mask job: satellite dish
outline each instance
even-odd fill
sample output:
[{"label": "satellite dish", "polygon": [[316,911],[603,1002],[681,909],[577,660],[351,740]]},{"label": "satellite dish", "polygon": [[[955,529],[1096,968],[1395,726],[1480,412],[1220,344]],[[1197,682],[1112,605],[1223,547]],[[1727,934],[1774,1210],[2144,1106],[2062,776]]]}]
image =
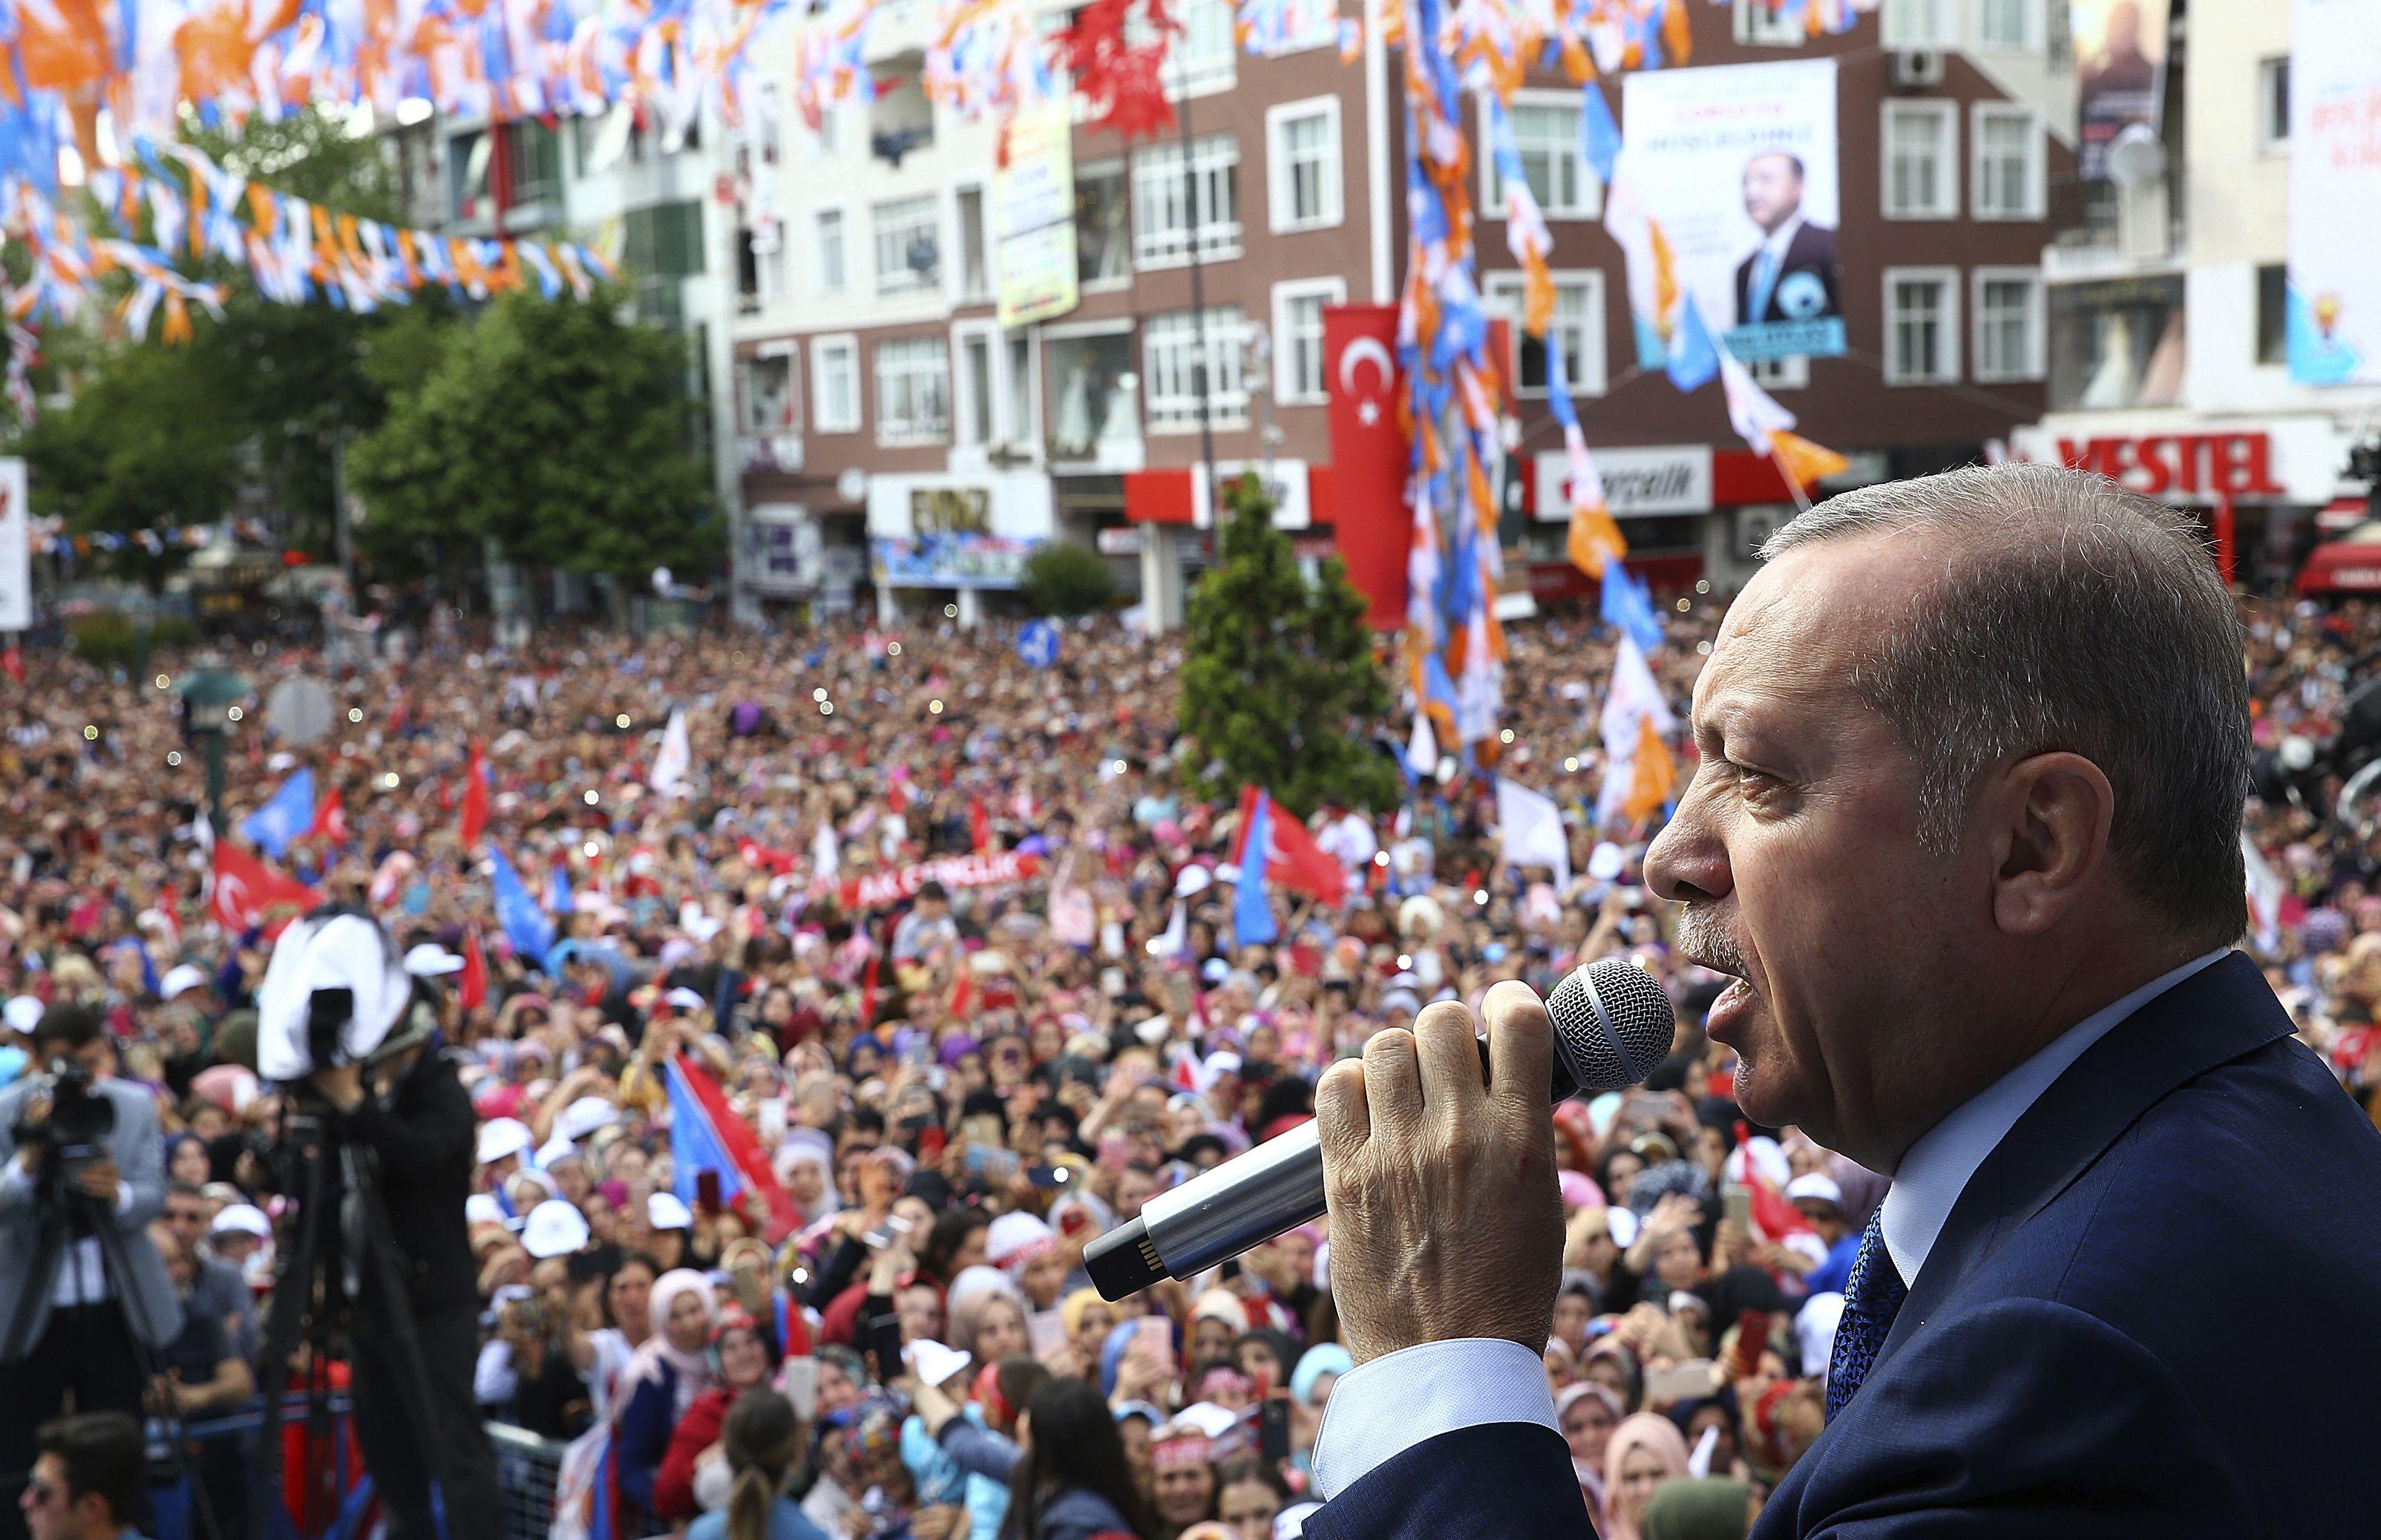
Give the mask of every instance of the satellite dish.
[{"label": "satellite dish", "polygon": [[856,467],[845,469],[837,477],[836,487],[838,497],[846,503],[859,503],[865,497],[868,484],[867,473]]},{"label": "satellite dish", "polygon": [[2167,153],[2156,133],[2145,124],[2137,123],[2125,128],[2112,142],[2107,153],[2106,165],[2110,178],[2125,189],[2138,189],[2156,181],[2165,174]]},{"label": "satellite dish", "polygon": [[320,680],[305,676],[295,676],[280,681],[268,695],[265,711],[265,724],[269,731],[285,743],[300,748],[323,739],[333,728],[336,715],[335,704],[328,688]]}]

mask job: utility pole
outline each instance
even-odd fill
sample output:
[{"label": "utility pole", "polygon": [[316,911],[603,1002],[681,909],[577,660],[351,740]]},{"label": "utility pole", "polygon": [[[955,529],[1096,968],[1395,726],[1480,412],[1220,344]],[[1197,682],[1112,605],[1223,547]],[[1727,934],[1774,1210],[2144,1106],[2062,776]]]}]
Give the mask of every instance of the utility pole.
[{"label": "utility pole", "polygon": [[1187,67],[1177,70],[1181,92],[1178,141],[1183,161],[1182,175],[1188,233],[1189,270],[1194,345],[1194,372],[1200,423],[1200,462],[1197,472],[1199,485],[1204,490],[1210,511],[1210,528],[1202,540],[1212,550],[1213,527],[1220,516],[1214,482],[1214,447],[1210,370],[1205,327],[1198,177],[1193,165],[1191,95]]}]

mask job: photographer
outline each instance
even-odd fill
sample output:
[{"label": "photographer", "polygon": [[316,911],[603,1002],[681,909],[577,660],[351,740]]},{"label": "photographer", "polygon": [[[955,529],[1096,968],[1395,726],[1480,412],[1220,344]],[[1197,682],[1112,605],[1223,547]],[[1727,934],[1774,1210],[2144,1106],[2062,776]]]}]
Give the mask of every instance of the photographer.
[{"label": "photographer", "polygon": [[403,1377],[410,1372],[375,1269],[365,1269],[353,1349],[357,1431],[367,1464],[378,1482],[396,1540],[429,1540],[435,1533],[429,1497],[433,1469],[442,1485],[447,1540],[493,1540],[501,1510],[493,1455],[473,1394],[473,1371],[478,1351],[478,1295],[464,1213],[473,1169],[474,1114],[452,1063],[433,1047],[438,1010],[426,984],[419,985],[398,1025],[367,1068],[351,1062],[314,1069],[308,1082],[331,1106],[340,1135],[377,1154],[378,1183],[407,1292],[428,1399],[425,1420],[415,1425],[407,1416]]},{"label": "photographer", "polygon": [[[181,1321],[176,1293],[145,1228],[165,1204],[164,1151],[154,1103],[144,1089],[114,1080],[114,1048],[96,1013],[80,1006],[57,1006],[45,1011],[31,1033],[35,1060],[47,1069],[0,1093],[0,1540],[24,1535],[24,1515],[15,1499],[35,1461],[37,1430],[63,1408],[70,1390],[78,1412],[140,1412],[142,1402],[141,1355],[171,1341]],[[130,1277],[112,1277],[98,1226],[111,1228]]]}]

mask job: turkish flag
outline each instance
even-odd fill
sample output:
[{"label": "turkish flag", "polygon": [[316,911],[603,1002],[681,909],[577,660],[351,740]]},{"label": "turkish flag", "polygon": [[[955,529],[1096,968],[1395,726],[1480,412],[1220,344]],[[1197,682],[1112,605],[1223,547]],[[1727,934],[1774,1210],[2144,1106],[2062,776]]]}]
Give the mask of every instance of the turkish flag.
[{"label": "turkish flag", "polygon": [[[1303,825],[1276,801],[1269,811],[1264,873],[1264,882],[1306,894],[1323,902],[1338,903],[1346,898],[1349,882],[1345,867],[1318,846]],[[1252,854],[1246,849],[1246,838],[1259,792],[1252,787],[1244,787],[1239,808],[1239,823],[1231,858],[1245,873]]]},{"label": "turkish flag", "polygon": [[971,798],[968,819],[971,848],[975,853],[981,855],[989,852],[992,843],[992,828],[990,815],[981,798]]},{"label": "turkish flag", "polygon": [[21,685],[27,677],[20,647],[12,642],[4,649],[0,649],[0,672],[5,672],[16,683]]},{"label": "turkish flag", "polygon": [[343,845],[348,840],[348,829],[344,813],[342,790],[335,786],[317,802],[312,822],[304,837],[309,839],[321,838],[334,845]]},{"label": "turkish flag", "polygon": [[460,814],[460,839],[467,852],[477,849],[487,821],[489,806],[489,789],[483,752],[480,742],[474,739],[470,748]]},{"label": "turkish flag", "polygon": [[260,924],[274,911],[286,909],[299,914],[311,911],[319,902],[315,890],[266,866],[256,856],[229,840],[219,837],[214,844],[209,898],[209,912],[228,933],[240,934]]},{"label": "turkish flag", "polygon": [[797,867],[800,858],[797,852],[773,849],[748,838],[739,844],[739,856],[746,865],[782,874],[788,874]]},{"label": "turkish flag", "polygon": [[1396,361],[1397,308],[1391,304],[1324,307],[1324,347],[1332,461],[1330,521],[1351,583],[1369,599],[1368,622],[1375,629],[1396,629],[1407,621],[1408,558],[1412,541],[1412,517],[1407,503],[1409,447],[1398,421],[1401,376]]},{"label": "turkish flag", "polygon": [[463,966],[458,974],[457,999],[463,1010],[473,1009],[483,1004],[488,995],[489,974],[479,927],[473,926],[467,934],[463,952]]}]

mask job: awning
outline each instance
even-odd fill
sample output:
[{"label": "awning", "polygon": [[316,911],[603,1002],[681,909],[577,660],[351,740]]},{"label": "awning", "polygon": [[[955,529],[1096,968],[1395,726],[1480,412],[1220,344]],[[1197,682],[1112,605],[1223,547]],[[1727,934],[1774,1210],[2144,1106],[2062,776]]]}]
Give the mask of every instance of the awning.
[{"label": "awning", "polygon": [[2315,529],[2323,533],[2333,534],[2353,529],[2373,516],[2369,498],[2362,496],[2342,496],[2335,499],[2316,513],[2314,520]]},{"label": "awning", "polygon": [[2302,594],[2320,593],[2381,593],[2381,519],[2363,523],[2346,537],[2317,545],[2310,554],[2294,582],[2295,591]]}]

